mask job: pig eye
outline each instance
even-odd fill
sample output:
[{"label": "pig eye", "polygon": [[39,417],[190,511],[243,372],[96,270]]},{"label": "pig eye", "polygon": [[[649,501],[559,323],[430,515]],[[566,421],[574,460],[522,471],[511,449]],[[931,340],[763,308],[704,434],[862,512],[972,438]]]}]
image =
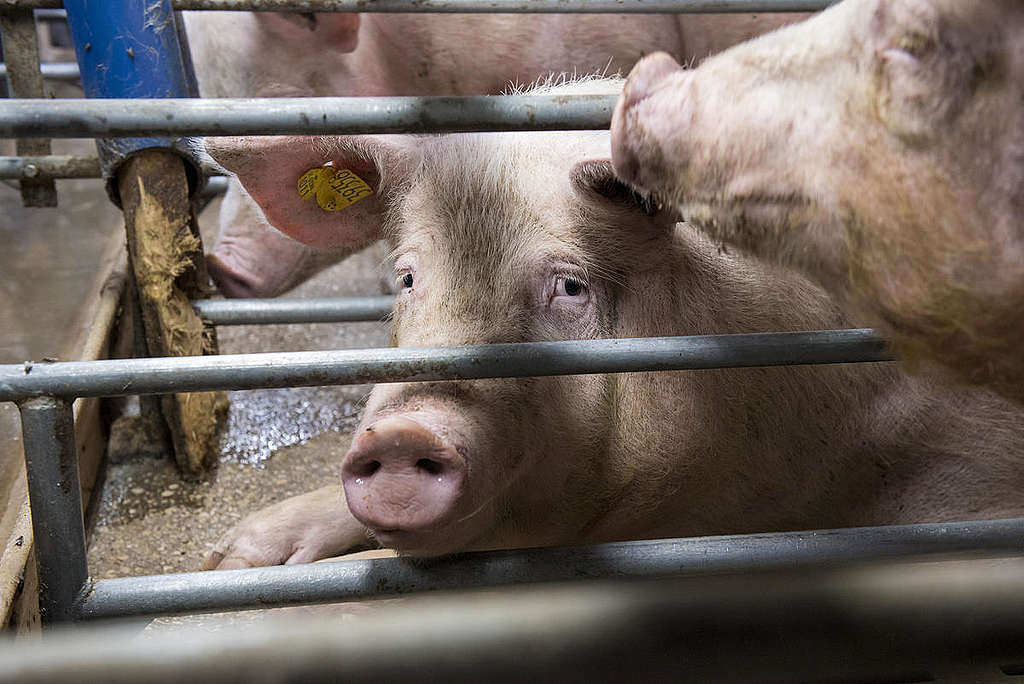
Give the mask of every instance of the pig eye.
[{"label": "pig eye", "polygon": [[554,296],[560,296],[577,297],[583,294],[585,290],[585,286],[583,282],[577,278],[567,277],[560,277],[556,279]]},{"label": "pig eye", "polygon": [[401,279],[402,286],[407,289],[412,288],[414,282],[414,278],[412,272],[404,274]]}]

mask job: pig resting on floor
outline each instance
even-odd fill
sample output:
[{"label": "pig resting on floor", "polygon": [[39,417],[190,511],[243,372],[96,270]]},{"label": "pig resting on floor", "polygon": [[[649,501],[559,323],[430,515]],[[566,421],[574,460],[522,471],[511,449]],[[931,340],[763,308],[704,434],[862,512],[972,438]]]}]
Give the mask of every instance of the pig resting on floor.
[{"label": "pig resting on floor", "polygon": [[[985,392],[948,391],[937,385],[901,375],[892,363],[383,384],[373,388],[351,448],[339,467],[340,483],[272,506],[243,520],[217,546],[205,567],[231,567],[312,561],[366,543],[368,530],[378,544],[423,558],[467,550],[709,534],[1008,516],[1024,513],[1024,424],[1018,411]],[[398,293],[392,339],[399,346],[443,345],[840,328],[849,324],[822,290],[797,274],[720,249],[704,235],[630,191],[612,173],[608,132],[420,136],[210,139],[207,148],[261,204],[272,222],[299,240],[323,247],[353,247],[384,237],[394,250]],[[296,192],[297,179],[328,161],[366,181],[374,191],[345,209],[328,213]],[[609,92],[622,82],[595,81],[563,86],[555,92]]]},{"label": "pig resting on floor", "polygon": [[618,176],[643,191],[654,191],[682,210],[683,217],[718,240],[807,273],[893,341],[897,352],[910,362],[936,363],[965,382],[984,384],[1017,401],[1024,401],[1024,154],[1024,4],[1015,0],[848,0],[813,18],[729,50],[685,71],[666,55],[653,55],[635,66],[616,111],[613,126],[613,159]]}]

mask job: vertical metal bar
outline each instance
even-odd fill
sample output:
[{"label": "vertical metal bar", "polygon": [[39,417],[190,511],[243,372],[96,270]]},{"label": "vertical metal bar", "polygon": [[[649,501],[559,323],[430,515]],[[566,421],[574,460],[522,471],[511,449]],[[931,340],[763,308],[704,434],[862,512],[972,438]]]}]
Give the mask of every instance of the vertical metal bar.
[{"label": "vertical metal bar", "polygon": [[74,620],[76,606],[86,587],[88,574],[78,463],[75,445],[72,404],[71,400],[49,397],[41,397],[23,401],[20,406],[28,486],[40,587],[40,611],[44,624]]},{"label": "vertical metal bar", "polygon": [[[44,94],[43,78],[40,71],[38,43],[34,16],[31,9],[0,13],[0,29],[3,33],[8,86],[12,98],[42,98]],[[52,207],[58,205],[54,179],[21,179],[21,190],[23,205],[29,207]],[[49,155],[51,150],[50,140],[45,138],[17,139],[16,146],[17,154],[23,156],[34,156]]]}]

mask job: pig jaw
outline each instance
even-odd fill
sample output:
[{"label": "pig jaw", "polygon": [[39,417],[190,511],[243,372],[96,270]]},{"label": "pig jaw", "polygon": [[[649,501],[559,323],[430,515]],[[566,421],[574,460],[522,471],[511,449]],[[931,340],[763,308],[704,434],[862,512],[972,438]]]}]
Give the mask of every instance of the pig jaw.
[{"label": "pig jaw", "polygon": [[[851,40],[826,22],[825,15],[741,45],[712,58],[695,70],[683,70],[666,55],[649,55],[634,68],[617,105],[612,124],[612,158],[617,175],[635,187],[657,195],[680,211],[680,216],[715,239],[763,257],[802,269],[825,281],[845,275],[847,208],[834,182],[837,167],[864,166],[848,149],[823,148],[822,139],[846,139],[846,113],[866,107],[864,93],[850,91],[846,84],[854,81],[858,66],[842,60],[842,46]],[[812,83],[804,75],[819,72],[824,83]],[[845,11],[858,8],[837,6]]]},{"label": "pig jaw", "polygon": [[[210,276],[221,293],[230,298],[261,297],[275,297],[296,284],[294,274],[303,269],[313,249],[295,241],[267,226],[256,225],[248,229],[236,228],[237,234],[223,235],[207,258]],[[273,259],[265,258],[272,253]]]},{"label": "pig jaw", "polygon": [[[720,95],[697,80],[694,72],[683,70],[667,55],[651,55],[636,66],[616,107],[612,128],[613,165],[618,176],[643,192],[651,193],[678,209],[680,217],[715,239],[755,254],[813,270],[819,277],[830,279],[840,273],[845,243],[834,238],[838,222],[827,201],[811,201],[805,179],[796,177],[795,163],[787,160],[775,131],[760,130],[761,125],[714,119],[715,107],[702,105],[702,96],[717,99]],[[814,263],[804,260],[808,242],[816,244]],[[743,145],[751,148],[735,155]]]}]

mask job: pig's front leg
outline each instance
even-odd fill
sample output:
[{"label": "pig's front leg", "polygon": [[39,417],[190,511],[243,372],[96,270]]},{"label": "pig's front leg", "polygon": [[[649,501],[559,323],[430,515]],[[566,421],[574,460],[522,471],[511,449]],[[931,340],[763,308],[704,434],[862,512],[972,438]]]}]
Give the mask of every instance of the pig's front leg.
[{"label": "pig's front leg", "polygon": [[348,509],[341,485],[330,485],[306,494],[293,497],[252,513],[231,528],[219,541],[203,563],[204,570],[305,563],[338,555],[355,547],[367,545],[366,528],[354,518]]}]

